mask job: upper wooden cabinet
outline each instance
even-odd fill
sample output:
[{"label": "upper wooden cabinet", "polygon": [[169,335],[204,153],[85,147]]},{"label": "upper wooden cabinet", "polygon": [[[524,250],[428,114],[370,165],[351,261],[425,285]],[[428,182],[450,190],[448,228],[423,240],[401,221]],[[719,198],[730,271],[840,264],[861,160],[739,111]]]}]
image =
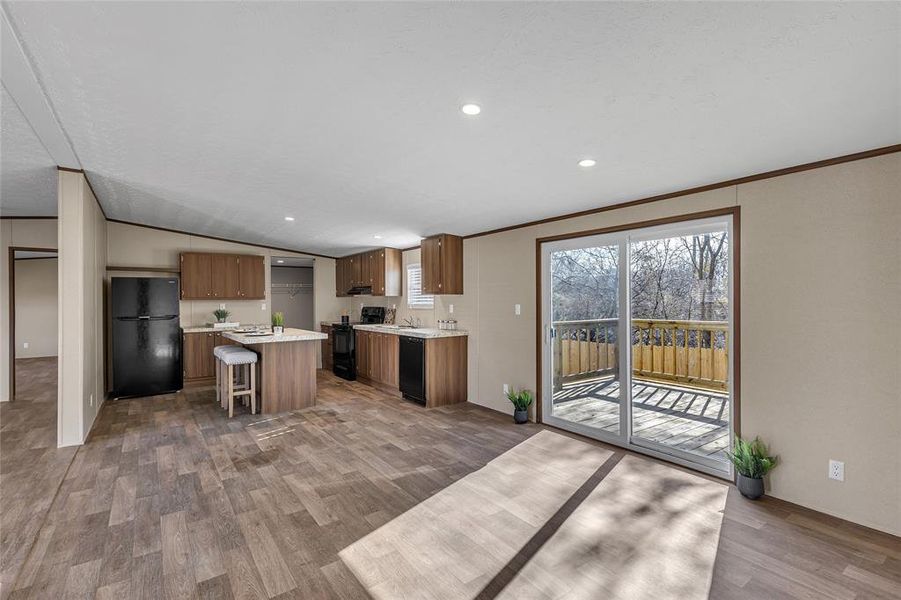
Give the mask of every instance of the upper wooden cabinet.
[{"label": "upper wooden cabinet", "polygon": [[383,248],[336,259],[336,296],[347,296],[350,289],[356,287],[370,287],[372,296],[400,296],[402,292],[402,254],[400,250],[391,248]]},{"label": "upper wooden cabinet", "polygon": [[463,294],[463,241],[462,237],[446,234],[440,234],[422,240],[421,247],[422,293],[435,295],[448,294]]},{"label": "upper wooden cabinet", "polygon": [[186,300],[209,299],[240,300],[261,299],[265,298],[265,265],[263,256],[203,253],[182,253],[180,258],[181,272],[181,298]]}]

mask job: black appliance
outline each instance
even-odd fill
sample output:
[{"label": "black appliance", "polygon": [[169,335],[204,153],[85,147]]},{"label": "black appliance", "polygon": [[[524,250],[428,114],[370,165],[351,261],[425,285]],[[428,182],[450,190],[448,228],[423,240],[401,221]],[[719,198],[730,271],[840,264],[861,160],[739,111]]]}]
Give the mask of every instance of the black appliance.
[{"label": "black appliance", "polygon": [[113,277],[111,281],[111,293],[110,300],[111,318],[112,384],[114,397],[147,396],[177,391],[183,387],[182,340],[179,316],[179,285],[177,279],[170,278]]},{"label": "black appliance", "polygon": [[[355,338],[353,326],[342,315],[342,322],[332,324],[333,346],[333,374],[350,381],[356,380]],[[361,312],[360,324],[384,324],[385,308],[376,306],[363,306]]]},{"label": "black appliance", "polygon": [[426,379],[425,370],[425,339],[407,336],[401,336],[399,342],[399,378],[400,390],[404,398],[422,405],[426,405],[425,392]]},{"label": "black appliance", "polygon": [[371,295],[372,291],[371,286],[354,286],[348,290],[347,294],[352,296],[357,295]]}]

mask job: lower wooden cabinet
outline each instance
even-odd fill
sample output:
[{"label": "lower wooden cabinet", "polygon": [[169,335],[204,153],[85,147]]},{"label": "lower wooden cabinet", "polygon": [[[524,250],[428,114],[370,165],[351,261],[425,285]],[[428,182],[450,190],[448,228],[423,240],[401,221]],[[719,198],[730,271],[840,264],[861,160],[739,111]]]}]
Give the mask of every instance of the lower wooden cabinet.
[{"label": "lower wooden cabinet", "polygon": [[332,327],[327,325],[320,325],[320,331],[328,335],[328,339],[321,340],[321,349],[322,369],[331,370],[333,366],[333,336]]},{"label": "lower wooden cabinet", "polygon": [[399,339],[396,335],[356,330],[355,334],[356,346],[357,375],[367,380],[393,388],[397,388],[399,384],[398,358],[399,354]]},{"label": "lower wooden cabinet", "polygon": [[195,383],[199,381],[215,378],[215,363],[213,353],[215,347],[223,345],[235,345],[236,343],[223,336],[221,332],[198,332],[183,334],[183,375],[186,383]]}]

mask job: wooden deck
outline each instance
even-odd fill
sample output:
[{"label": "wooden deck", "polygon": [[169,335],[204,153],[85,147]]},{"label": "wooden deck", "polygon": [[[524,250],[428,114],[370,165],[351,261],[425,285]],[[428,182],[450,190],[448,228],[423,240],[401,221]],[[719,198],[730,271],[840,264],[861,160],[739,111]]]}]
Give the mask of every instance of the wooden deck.
[{"label": "wooden deck", "polygon": [[[683,386],[675,386],[643,380],[635,380],[632,391],[634,420],[633,437],[638,437],[703,456],[726,459],[723,452],[729,445],[729,396],[710,391]],[[616,433],[619,429],[619,382],[610,377],[568,384],[554,395],[553,416]]]}]

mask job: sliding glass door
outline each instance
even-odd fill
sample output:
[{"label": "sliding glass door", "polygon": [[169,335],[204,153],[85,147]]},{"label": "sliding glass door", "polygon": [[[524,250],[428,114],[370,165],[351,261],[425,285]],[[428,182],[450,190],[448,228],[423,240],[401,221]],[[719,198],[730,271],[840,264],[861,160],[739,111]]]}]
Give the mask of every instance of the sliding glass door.
[{"label": "sliding glass door", "polygon": [[731,281],[730,220],[726,217],[542,243],[543,338],[543,420],[550,424],[718,474],[730,473],[724,453],[732,439],[731,343]]}]

